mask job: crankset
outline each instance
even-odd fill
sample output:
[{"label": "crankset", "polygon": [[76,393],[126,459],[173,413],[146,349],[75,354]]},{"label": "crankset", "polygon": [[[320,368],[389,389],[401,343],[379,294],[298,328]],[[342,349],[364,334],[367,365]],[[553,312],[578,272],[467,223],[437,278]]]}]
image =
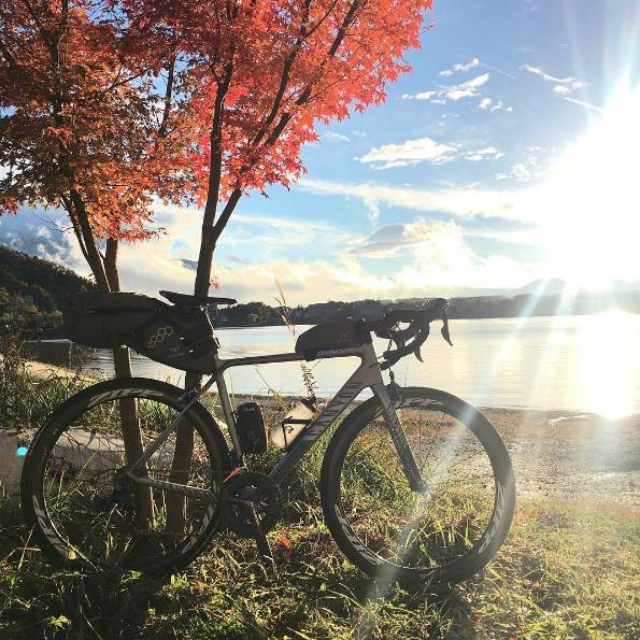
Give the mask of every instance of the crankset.
[{"label": "crankset", "polygon": [[220,499],[221,515],[228,528],[242,538],[255,538],[261,556],[273,564],[273,556],[269,542],[266,535],[275,525],[280,518],[282,503],[279,488],[267,475],[261,473],[242,470],[234,474],[223,483]]},{"label": "crankset", "polygon": [[279,487],[266,475],[261,473],[248,471],[242,471],[235,474],[223,483],[221,495],[221,512],[227,527],[242,538],[250,538],[255,537],[255,524],[250,512],[254,512],[258,523],[265,534],[273,528],[279,519],[282,507]]}]

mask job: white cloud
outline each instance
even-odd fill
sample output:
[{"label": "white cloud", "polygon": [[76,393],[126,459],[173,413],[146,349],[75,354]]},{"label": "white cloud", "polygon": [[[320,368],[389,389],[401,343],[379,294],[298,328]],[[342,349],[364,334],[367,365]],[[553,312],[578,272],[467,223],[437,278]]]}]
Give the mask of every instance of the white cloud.
[{"label": "white cloud", "polygon": [[437,190],[390,186],[380,184],[332,182],[305,178],[299,182],[299,188],[318,195],[339,195],[375,202],[379,206],[383,205],[420,212],[444,213],[462,219],[471,219],[479,217],[498,217],[506,220],[535,221],[540,214],[532,197],[532,191],[528,189],[500,190],[478,189],[462,189],[450,188]]},{"label": "white cloud", "polygon": [[435,241],[440,237],[450,234],[454,228],[455,224],[436,221],[427,222],[423,217],[416,221],[409,223],[385,225],[379,228],[369,237],[352,243],[343,253],[352,256],[372,258],[383,258],[400,257],[406,253],[407,249]]},{"label": "white cloud", "polygon": [[372,163],[376,169],[387,169],[417,164],[421,162],[428,162],[435,165],[441,165],[461,158],[475,162],[483,160],[497,159],[505,155],[493,146],[472,150],[465,150],[459,145],[447,144],[441,144],[429,138],[420,138],[422,139],[408,140],[399,144],[389,144],[373,149],[358,159],[363,163]]},{"label": "white cloud", "polygon": [[448,87],[441,90],[443,98],[455,101],[465,98],[475,97],[479,95],[478,89],[487,83],[490,77],[490,73],[485,73],[461,84],[453,87]]},{"label": "white cloud", "polygon": [[389,225],[380,228],[369,237],[351,247],[347,252],[352,256],[383,259],[405,257],[411,258],[394,275],[397,287],[403,287],[407,295],[426,295],[436,289],[448,294],[460,288],[461,283],[470,288],[491,288],[499,281],[506,287],[519,286],[530,277],[530,266],[523,264],[517,264],[514,260],[496,255],[481,257],[472,250],[467,241],[469,232],[453,222],[432,221],[421,217],[409,223]]},{"label": "white cloud", "polygon": [[463,99],[480,96],[479,89],[485,85],[490,79],[490,74],[487,72],[460,84],[448,86],[442,86],[434,90],[418,93],[413,95],[409,94],[405,94],[401,97],[408,100],[412,99],[429,101],[436,104],[445,104],[449,101],[456,102]]},{"label": "white cloud", "polygon": [[510,177],[514,178],[517,182],[527,182],[533,178],[532,173],[529,168],[523,163],[518,163],[514,165],[509,173],[500,173],[495,177],[499,180],[503,180]]},{"label": "white cloud", "polygon": [[449,77],[455,73],[466,72],[474,68],[477,68],[481,64],[479,58],[475,57],[466,64],[454,64],[451,69],[440,72],[439,75],[442,77]]},{"label": "white cloud", "polygon": [[584,101],[569,97],[565,96],[561,96],[565,101],[573,103],[595,112],[601,113],[605,112],[603,108],[593,104]]},{"label": "white cloud", "polygon": [[539,147],[526,147],[523,152],[523,156],[522,160],[514,165],[509,172],[496,174],[496,179],[500,180],[513,179],[518,182],[528,182],[542,176],[543,172],[543,166],[547,166],[549,159],[547,156],[543,161],[543,156],[545,156],[545,150]]},{"label": "white cloud", "polygon": [[429,162],[435,164],[442,164],[453,160],[458,152],[458,148],[448,145],[439,143],[429,138],[419,138],[421,139],[408,140],[400,144],[389,144],[374,148],[358,159],[362,163],[371,163],[382,164],[378,167],[383,169],[422,162]]},{"label": "white cloud", "polygon": [[540,68],[527,64],[523,64],[520,68],[541,78],[546,82],[554,84],[552,91],[557,96],[562,99],[579,105],[590,110],[601,112],[602,108],[582,100],[577,99],[572,95],[587,86],[585,82],[571,76],[564,78],[557,77],[547,73]]},{"label": "white cloud", "polygon": [[348,136],[341,134],[329,131],[327,131],[322,135],[322,139],[326,141],[333,142],[348,142],[351,140]]},{"label": "white cloud", "polygon": [[504,156],[504,153],[492,146],[490,146],[466,154],[465,157],[466,159],[474,162],[491,159],[498,159]]},{"label": "white cloud", "polygon": [[[509,263],[508,268],[497,256],[481,258],[468,245],[467,238],[473,231],[465,230],[454,221],[445,222],[429,220],[419,214],[412,222],[381,227],[369,237],[359,238],[325,223],[306,223],[287,218],[255,216],[244,213],[232,218],[233,232],[225,235],[222,240],[227,248],[237,248],[239,253],[260,238],[260,249],[250,265],[231,259],[222,265],[214,259],[214,273],[221,287],[211,294],[233,297],[241,301],[262,300],[268,303],[277,295],[276,281],[282,285],[290,305],[307,304],[325,299],[350,300],[366,298],[413,297],[424,295],[449,295],[460,291],[461,282],[466,287],[495,287],[497,282],[516,287],[528,278],[522,274],[527,267]],[[193,290],[194,271],[184,266],[181,258],[196,259],[199,240],[199,217],[176,208],[164,207],[160,215],[168,233],[155,239],[134,245],[122,244],[119,261],[123,289],[157,296],[159,288],[189,293]],[[485,215],[515,216],[518,200],[527,198],[517,193],[484,192],[480,189],[429,191],[366,185],[353,185],[304,180],[299,188],[319,194],[336,194],[359,199],[368,207],[374,220],[384,205],[391,204],[419,212],[444,211],[462,219]],[[368,270],[359,262],[363,258],[407,258],[407,265],[384,277]],[[329,259],[305,260],[303,253],[290,253],[290,246],[307,246],[311,244],[326,246]]]},{"label": "white cloud", "polygon": [[548,74],[540,68],[525,63],[521,68],[526,71],[527,71],[544,79],[545,81],[555,83],[556,85],[569,87],[577,83],[580,86],[584,86],[573,77],[561,78]]},{"label": "white cloud", "polygon": [[489,111],[493,113],[500,111],[512,112],[513,110],[512,106],[507,106],[500,100],[496,103],[490,98],[483,98],[478,106],[479,109]]}]

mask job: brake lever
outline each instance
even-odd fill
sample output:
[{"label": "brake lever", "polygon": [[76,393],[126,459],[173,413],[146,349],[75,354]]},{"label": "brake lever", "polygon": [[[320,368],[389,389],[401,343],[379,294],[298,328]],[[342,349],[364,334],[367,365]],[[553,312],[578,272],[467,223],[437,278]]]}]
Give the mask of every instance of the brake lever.
[{"label": "brake lever", "polygon": [[415,357],[422,363],[424,362],[421,355],[421,347],[419,346],[418,345],[414,351],[414,353]]},{"label": "brake lever", "polygon": [[453,346],[450,335],[447,313],[444,310],[441,317],[443,322],[443,325],[441,329],[441,333],[445,341],[451,346]]}]

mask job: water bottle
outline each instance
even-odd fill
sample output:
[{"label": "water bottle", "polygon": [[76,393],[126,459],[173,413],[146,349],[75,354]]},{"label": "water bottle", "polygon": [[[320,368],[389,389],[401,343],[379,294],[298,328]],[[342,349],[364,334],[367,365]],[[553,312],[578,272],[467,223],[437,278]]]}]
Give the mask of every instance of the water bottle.
[{"label": "water bottle", "polygon": [[310,399],[300,399],[287,413],[284,417],[281,424],[272,428],[270,435],[271,442],[282,450],[287,451],[298,436],[312,420],[316,410],[315,401]]}]

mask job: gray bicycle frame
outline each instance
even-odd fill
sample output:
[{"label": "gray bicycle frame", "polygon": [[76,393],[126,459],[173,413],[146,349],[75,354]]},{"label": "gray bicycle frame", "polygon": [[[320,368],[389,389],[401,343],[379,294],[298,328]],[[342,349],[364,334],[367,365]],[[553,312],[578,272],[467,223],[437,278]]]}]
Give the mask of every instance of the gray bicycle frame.
[{"label": "gray bicycle frame", "polygon": [[[327,358],[360,357],[360,364],[351,376],[329,402],[324,409],[303,431],[269,474],[269,478],[279,485],[312,446],[358,396],[363,390],[370,388],[382,406],[385,424],[392,438],[409,484],[413,490],[424,491],[425,487],[413,453],[398,419],[391,394],[383,379],[379,362],[372,344],[366,343],[356,348],[320,351],[316,354],[316,358]],[[177,418],[160,433],[128,471],[129,477],[137,483],[185,495],[196,496],[211,495],[208,490],[137,476],[133,472],[151,458],[178,424],[183,414],[212,386],[216,384],[225,420],[237,459],[241,459],[242,453],[233,411],[224,375],[228,369],[243,366],[303,361],[305,357],[297,353],[288,353],[228,359],[224,359],[214,356],[214,373]]]}]

